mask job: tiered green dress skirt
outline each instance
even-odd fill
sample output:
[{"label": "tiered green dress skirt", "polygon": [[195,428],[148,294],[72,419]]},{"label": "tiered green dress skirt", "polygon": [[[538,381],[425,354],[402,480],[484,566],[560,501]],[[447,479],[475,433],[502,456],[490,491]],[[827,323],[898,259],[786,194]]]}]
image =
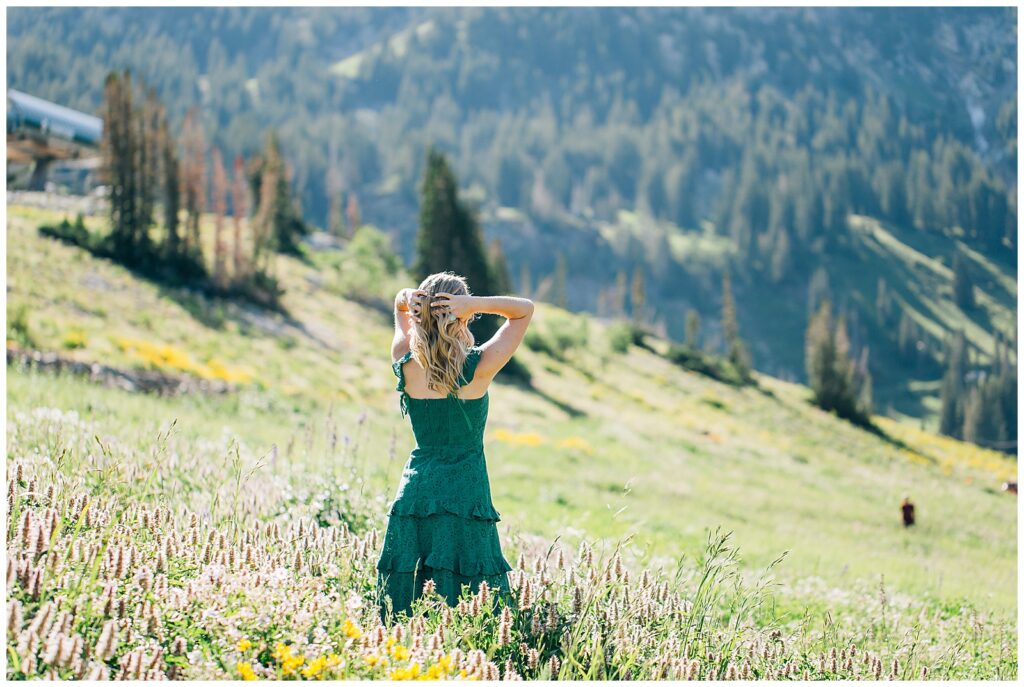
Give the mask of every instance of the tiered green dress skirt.
[{"label": "tiered green dress skirt", "polygon": [[[430,579],[449,605],[456,605],[465,585],[475,592],[484,580],[495,593],[496,599],[509,592],[507,572],[512,569],[502,554],[496,526],[501,517],[492,504],[483,446],[483,435],[488,413],[488,396],[465,400],[452,396],[442,399],[415,399],[406,394],[403,366],[411,358],[411,353],[394,363],[403,414],[409,417],[417,444],[406,465],[397,492],[388,512],[389,521],[377,567],[377,589],[382,619],[387,622],[389,613],[408,613],[414,600],[422,594],[423,584]],[[480,356],[479,347],[470,348],[461,385],[471,382]]]}]

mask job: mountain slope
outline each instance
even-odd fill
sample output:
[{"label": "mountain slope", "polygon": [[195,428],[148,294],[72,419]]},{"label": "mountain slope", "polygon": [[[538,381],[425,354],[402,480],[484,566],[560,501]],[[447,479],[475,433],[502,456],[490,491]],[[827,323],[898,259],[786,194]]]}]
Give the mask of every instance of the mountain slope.
[{"label": "mountain slope", "polygon": [[[702,315],[708,344],[717,345],[721,272],[732,271],[741,324],[760,370],[796,380],[805,378],[801,352],[810,302],[827,295],[846,311],[857,353],[868,349],[878,411],[923,419],[934,427],[943,339],[962,327],[980,369],[988,364],[995,334],[1011,335],[1016,296],[1016,12],[1013,8],[809,9],[440,9],[421,10],[239,9],[13,9],[9,21],[8,78],[11,86],[91,111],[100,105],[104,74],[128,66],[154,85],[177,123],[190,105],[199,105],[211,142],[229,154],[256,151],[268,126],[279,129],[306,217],[325,225],[331,196],[356,193],[365,219],[387,230],[403,258],[410,258],[416,227],[416,196],[425,145],[436,144],[450,154],[467,196],[479,204],[487,237],[501,239],[519,290],[552,300],[559,255],[565,258],[567,306],[605,316],[632,309],[660,334],[680,340],[690,308]],[[979,307],[969,312],[951,305],[949,270],[955,252],[965,253],[979,292]],[[638,306],[616,285],[639,274],[645,283],[646,301]],[[877,312],[879,277],[896,297],[891,316]],[[917,324],[912,361],[899,334],[901,318]],[[876,242],[860,229],[866,221],[894,238]]]},{"label": "mountain slope", "polygon": [[[871,585],[884,573],[886,585],[918,596],[948,600],[962,598],[987,609],[1015,606],[1016,501],[998,490],[1001,482],[1015,477],[1017,465],[1003,455],[929,434],[909,425],[878,419],[887,438],[859,430],[809,406],[806,388],[761,375],[758,389],[735,389],[678,369],[655,353],[634,347],[621,356],[610,351],[606,326],[596,319],[571,315],[542,304],[533,327],[542,335],[557,329],[577,332],[564,362],[525,347],[518,355],[533,375],[533,390],[503,384],[494,390],[486,444],[495,503],[503,516],[502,533],[564,538],[633,536],[661,565],[702,546],[707,528],[731,528],[748,564],[761,567],[788,549],[780,575],[790,581],[817,575],[833,586],[858,580]],[[349,293],[341,275],[357,270],[338,253],[317,253],[313,267],[283,257],[275,268],[287,287],[289,319],[138,280],[122,268],[36,234],[37,225],[60,218],[52,212],[11,205],[8,216],[8,319],[21,310],[37,347],[122,366],[151,365],[173,372],[227,370],[250,380],[235,394],[167,399],[133,396],[78,381],[8,369],[9,409],[52,406],[75,410],[121,432],[154,432],[177,418],[179,431],[214,440],[230,426],[258,456],[276,442],[285,461],[293,435],[308,436],[321,421],[345,428],[343,444],[358,443],[369,485],[384,494],[392,491],[412,439],[399,413],[386,353],[391,334],[390,313],[374,306],[385,293]],[[905,492],[919,505],[919,526],[906,532],[898,522],[898,504]],[[401,273],[376,278],[382,289],[405,283]]]}]

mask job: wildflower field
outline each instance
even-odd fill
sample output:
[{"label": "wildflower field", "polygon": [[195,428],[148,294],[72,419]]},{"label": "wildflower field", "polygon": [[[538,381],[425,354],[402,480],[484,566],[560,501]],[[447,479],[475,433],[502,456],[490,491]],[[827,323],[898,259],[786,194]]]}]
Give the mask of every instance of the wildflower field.
[{"label": "wildflower field", "polygon": [[[104,261],[37,236],[34,227],[51,212],[14,208],[8,212],[8,314],[20,310],[16,337],[81,360],[232,378],[235,392],[161,397],[105,388],[82,379],[7,366],[7,678],[271,679],[598,679],[1016,679],[1016,499],[998,490],[1002,481],[1016,478],[1016,463],[1000,454],[963,445],[904,422],[880,421],[884,436],[863,432],[807,405],[805,388],[763,376],[757,389],[737,389],[679,370],[649,350],[609,351],[603,324],[589,321],[585,340],[559,360],[525,347],[519,355],[533,375],[533,388],[495,386],[486,450],[515,601],[497,607],[486,588],[450,609],[428,595],[413,618],[382,628],[374,602],[375,569],[386,509],[412,441],[398,413],[387,353],[390,313],[331,286],[331,273],[321,265],[281,260],[289,318],[155,287]],[[905,492],[919,505],[919,526],[906,532],[898,522],[898,502]],[[566,314],[543,305],[535,321],[540,331]]]}]

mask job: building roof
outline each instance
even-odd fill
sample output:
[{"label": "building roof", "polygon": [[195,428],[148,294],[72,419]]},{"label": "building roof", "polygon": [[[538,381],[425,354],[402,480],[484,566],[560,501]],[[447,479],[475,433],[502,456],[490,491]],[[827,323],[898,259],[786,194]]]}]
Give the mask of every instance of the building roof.
[{"label": "building roof", "polygon": [[101,118],[78,111],[10,88],[7,93],[7,133],[26,128],[38,130],[50,136],[85,145],[96,146],[101,143],[103,122]]}]

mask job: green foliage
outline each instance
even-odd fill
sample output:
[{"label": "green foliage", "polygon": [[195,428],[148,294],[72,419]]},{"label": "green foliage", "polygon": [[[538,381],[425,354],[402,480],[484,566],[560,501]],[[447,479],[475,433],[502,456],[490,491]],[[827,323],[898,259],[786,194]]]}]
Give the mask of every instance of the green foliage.
[{"label": "green foliage", "polygon": [[40,235],[55,239],[71,245],[87,248],[92,248],[94,244],[93,237],[85,226],[83,217],[80,213],[73,224],[65,217],[58,225],[44,225],[39,227]]},{"label": "green foliage", "polygon": [[730,360],[699,350],[685,344],[670,344],[665,354],[666,359],[682,368],[724,383],[738,386],[746,384],[750,381]]},{"label": "green foliage", "polygon": [[727,350],[726,357],[742,383],[747,383],[751,381],[751,361],[746,346],[740,337],[735,301],[734,302],[729,274],[727,271],[723,274],[722,291],[722,327]]},{"label": "green foliage", "polygon": [[[278,136],[274,131],[268,134],[262,154],[251,161],[248,171],[250,186],[255,206],[260,206],[262,194],[267,191],[271,192],[266,218],[272,243],[273,249],[287,254],[300,255],[301,238],[309,233],[310,229],[304,222],[296,204],[291,187],[291,181],[282,152]],[[270,176],[270,183],[264,183],[264,176]]]},{"label": "green foliage", "polygon": [[643,330],[632,323],[627,321],[618,321],[608,327],[608,335],[610,348],[615,352],[621,354],[626,353],[630,346],[641,346],[644,342],[644,334]]},{"label": "green foliage", "polygon": [[805,354],[809,384],[814,393],[814,402],[825,411],[833,411],[839,416],[856,424],[866,426],[870,425],[870,393],[864,385],[870,384],[870,376],[866,369],[855,365],[851,357],[850,344],[847,336],[845,319],[841,317],[833,322],[830,302],[825,298],[820,305],[817,313],[812,317],[807,329]]},{"label": "green foliage", "polygon": [[335,287],[340,294],[347,296],[354,296],[361,299],[385,299],[395,291],[396,279],[401,270],[401,261],[392,251],[390,238],[374,225],[363,225],[355,233],[343,250],[338,254],[328,254],[322,260],[336,271]]},{"label": "green foliage", "polygon": [[524,339],[524,344],[533,351],[543,353],[559,361],[566,361],[571,359],[574,351],[585,349],[589,343],[589,321],[588,317],[564,313],[552,312],[551,314],[534,320]]},{"label": "green foliage", "polygon": [[434,147],[426,152],[426,166],[421,187],[419,226],[416,242],[416,257],[413,268],[416,278],[421,279],[435,272],[451,271],[466,278],[472,291],[479,295],[493,295],[493,282],[479,224],[472,209],[459,199],[457,181],[444,155]]},{"label": "green foliage", "polygon": [[29,322],[29,310],[27,304],[19,304],[8,312],[7,329],[6,337],[8,341],[13,341],[21,347],[30,349],[35,347],[35,340],[33,336]]},{"label": "green foliage", "polygon": [[939,428],[942,433],[998,450],[1016,450],[1017,428],[1017,363],[1011,346],[997,337],[992,366],[972,365],[963,331],[958,331],[947,339],[945,349],[945,371],[941,383]]},{"label": "green foliage", "polygon": [[966,259],[959,250],[954,255],[952,268],[953,272],[953,290],[954,300],[960,308],[966,311],[972,310],[975,306],[974,285]]}]

